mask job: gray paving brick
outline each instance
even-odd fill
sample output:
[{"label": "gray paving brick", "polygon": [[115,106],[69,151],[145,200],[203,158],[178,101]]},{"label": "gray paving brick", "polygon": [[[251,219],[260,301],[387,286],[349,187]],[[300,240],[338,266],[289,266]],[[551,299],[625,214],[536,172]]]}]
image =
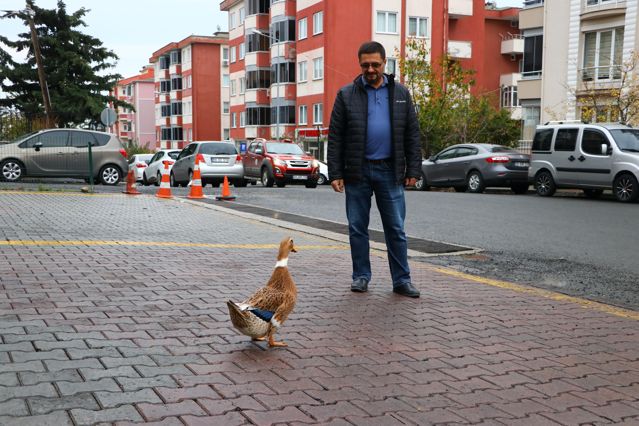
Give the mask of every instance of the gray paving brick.
[{"label": "gray paving brick", "polygon": [[156,387],[160,386],[165,387],[177,387],[178,385],[174,379],[169,376],[155,376],[157,377],[145,378],[116,378],[117,382],[122,386],[123,390],[128,391],[132,391],[150,387]]},{"label": "gray paving brick", "polygon": [[124,339],[119,340],[105,339],[87,339],[86,344],[91,348],[96,348],[117,347],[117,348],[124,347],[138,347],[133,341]]},{"label": "gray paving brick", "polygon": [[23,362],[35,360],[68,360],[69,358],[63,350],[59,349],[57,350],[48,351],[32,352],[17,352],[15,351],[11,352],[11,356],[14,362]]},{"label": "gray paving brick", "polygon": [[85,349],[87,348],[87,344],[81,340],[76,340],[74,341],[37,341],[33,342],[35,346],[38,350],[46,351],[54,349],[66,349],[70,348]]},{"label": "gray paving brick", "polygon": [[23,335],[13,334],[8,334],[4,336],[4,341],[7,343],[32,342],[39,341],[55,341],[56,339],[53,333],[40,333],[38,334],[27,334]]},{"label": "gray paving brick", "polygon": [[10,387],[0,386],[0,402],[6,401],[15,398],[23,398],[33,396],[53,397],[57,396],[57,392],[51,383],[41,383],[40,384],[34,385]]},{"label": "gray paving brick", "polygon": [[98,410],[100,407],[94,397],[89,393],[83,393],[81,394],[51,398],[28,398],[29,405],[33,414],[47,414],[55,411],[66,410],[77,408],[82,408],[92,410]]},{"label": "gray paving brick", "polygon": [[11,400],[0,403],[0,410],[1,416],[25,416],[29,415],[29,411],[24,399],[11,399]]},{"label": "gray paving brick", "polygon": [[118,421],[126,421],[141,422],[145,420],[142,417],[134,407],[130,405],[126,405],[115,408],[104,409],[97,411],[81,409],[75,409],[71,410],[71,415],[78,426],[83,425],[90,425],[101,422],[110,423]]},{"label": "gray paving brick", "polygon": [[110,378],[105,378],[97,381],[81,382],[76,383],[72,382],[58,382],[57,384],[61,394],[64,395],[71,395],[85,392],[106,391],[114,391],[112,392],[120,391],[120,388],[114,380]]},{"label": "gray paving brick", "polygon": [[42,372],[38,373],[32,372],[21,372],[18,374],[23,385],[30,385],[45,382],[67,381],[72,382],[83,382],[82,378],[77,370],[59,370],[61,371],[49,372]]},{"label": "gray paving brick", "polygon": [[98,358],[109,357],[113,357],[117,358],[121,356],[116,347],[108,347],[110,348],[92,349],[77,349],[73,348],[67,349],[70,359]]},{"label": "gray paving brick", "polygon": [[86,380],[95,380],[100,379],[106,377],[128,377],[139,378],[140,376],[132,367],[128,366],[119,367],[107,369],[80,368],[80,372]]},{"label": "gray paving brick", "polygon": [[156,403],[162,403],[162,402],[158,395],[151,389],[142,389],[138,391],[124,392],[96,392],[95,395],[98,400],[103,407],[108,408],[114,407],[125,404],[136,404],[141,402]]},{"label": "gray paving brick", "polygon": [[107,357],[101,358],[101,362],[108,368],[110,368],[129,365],[134,366],[144,365],[145,366],[156,366],[156,363],[148,356],[144,355],[134,356],[130,356],[124,355],[124,357],[119,358]]},{"label": "gray paving brick", "polygon": [[45,367],[42,361],[38,360],[33,361],[15,363],[11,363],[3,366],[2,367],[3,372],[17,372],[26,371],[41,372],[45,371]]},{"label": "gray paving brick", "polygon": [[66,426],[64,425],[73,426],[73,422],[67,413],[63,411],[52,413],[51,414],[25,417],[12,417],[0,416],[0,425],[5,426]]},{"label": "gray paving brick", "polygon": [[167,350],[167,349],[161,346],[147,347],[128,346],[124,347],[120,347],[119,349],[123,356],[128,357],[142,356],[144,355],[148,356],[155,355],[164,355],[169,356],[173,354]]},{"label": "gray paving brick", "polygon": [[6,373],[0,373],[0,386],[15,386],[19,384],[18,375],[18,373],[13,372],[10,372]]},{"label": "gray paving brick", "polygon": [[179,365],[172,365],[170,366],[155,367],[141,366],[136,366],[137,369],[143,377],[152,377],[164,375],[191,375],[193,374],[190,370],[183,366]]},{"label": "gray paving brick", "polygon": [[56,371],[68,369],[89,368],[99,369],[103,368],[102,364],[97,359],[93,358],[86,358],[88,359],[63,361],[47,360],[44,361],[49,371]]},{"label": "gray paving brick", "polygon": [[60,332],[62,333],[55,333],[56,338],[62,341],[77,340],[98,339],[105,339],[104,333],[98,332],[86,332],[82,333],[80,332],[70,333],[66,333]]}]

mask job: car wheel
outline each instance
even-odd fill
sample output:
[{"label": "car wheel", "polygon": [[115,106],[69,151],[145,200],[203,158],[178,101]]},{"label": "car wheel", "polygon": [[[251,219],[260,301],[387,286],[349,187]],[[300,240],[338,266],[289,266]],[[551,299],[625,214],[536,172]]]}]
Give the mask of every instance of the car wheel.
[{"label": "car wheel", "polygon": [[511,190],[516,194],[521,195],[526,194],[528,191],[529,185],[527,184],[515,184],[511,186]]},{"label": "car wheel", "polygon": [[548,197],[554,195],[556,190],[556,186],[553,178],[550,172],[544,170],[538,173],[535,178],[535,184],[534,184],[536,192],[539,196]]},{"label": "car wheel", "polygon": [[286,185],[285,181],[276,181],[276,186],[279,188],[284,188]]},{"label": "car wheel", "polygon": [[149,183],[146,176],[145,172],[143,172],[142,181],[143,186],[148,186],[149,184]]},{"label": "car wheel", "polygon": [[253,180],[249,183],[252,185],[256,185],[257,183],[257,181],[255,180]]},{"label": "car wheel", "polygon": [[318,182],[307,182],[305,185],[306,188],[316,188],[318,184]]},{"label": "car wheel", "polygon": [[263,186],[268,187],[272,187],[274,183],[274,178],[268,167],[263,167],[261,175],[261,182]]},{"label": "car wheel", "polygon": [[247,186],[247,182],[246,179],[241,178],[234,181],[234,186],[237,187],[245,187]]},{"label": "car wheel", "polygon": [[632,174],[626,173],[615,178],[613,185],[613,190],[614,194],[618,201],[625,202],[632,202],[636,201],[639,196],[639,185],[637,180]]},{"label": "car wheel", "polygon": [[594,199],[598,198],[603,194],[603,190],[601,189],[584,189],[583,191],[586,198],[589,198]]},{"label": "car wheel", "polygon": [[1,163],[0,167],[2,180],[8,182],[17,182],[23,177],[24,173],[24,166],[19,161],[15,160],[6,160]]},{"label": "car wheel", "polygon": [[420,179],[417,180],[415,184],[415,188],[420,191],[428,191],[430,190],[430,186],[426,184],[426,178],[422,175]]},{"label": "car wheel", "polygon": [[317,185],[324,185],[327,181],[327,177],[322,174],[320,174],[317,181]]},{"label": "car wheel", "polygon": [[118,184],[122,178],[122,173],[118,167],[113,165],[105,165],[100,171],[99,175],[100,181],[103,185],[107,185],[112,186]]},{"label": "car wheel", "polygon": [[485,184],[482,176],[480,172],[476,171],[472,171],[467,178],[467,191],[471,193],[482,193],[485,188]]},{"label": "car wheel", "polygon": [[189,182],[192,186],[193,176],[193,172],[191,171],[189,171],[189,178],[187,183],[186,184],[182,184],[182,186],[187,187],[189,184]]},{"label": "car wheel", "polygon": [[155,186],[159,186],[161,182],[161,174],[158,170],[157,176],[156,174],[156,179],[154,183]]},{"label": "car wheel", "polygon": [[176,181],[173,173],[171,173],[170,176],[170,187],[177,187],[178,185],[178,183]]}]

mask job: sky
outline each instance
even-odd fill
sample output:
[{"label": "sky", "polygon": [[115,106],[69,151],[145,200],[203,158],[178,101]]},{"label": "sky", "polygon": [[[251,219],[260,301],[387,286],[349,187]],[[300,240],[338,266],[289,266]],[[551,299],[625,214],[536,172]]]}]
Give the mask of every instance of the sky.
[{"label": "sky", "polygon": [[[219,29],[226,32],[228,26],[226,13],[219,10],[220,0],[93,0],[66,0],[67,12],[72,13],[83,7],[89,10],[83,19],[88,26],[80,31],[102,40],[104,46],[120,56],[117,65],[111,71],[121,74],[124,78],[136,75],[156,50],[171,42],[178,41],[190,35],[211,35]],[[16,35],[27,30],[22,21],[14,19],[1,19],[0,24],[0,33],[12,40],[16,40]],[[0,10],[22,10],[25,4],[24,0],[0,0]],[[35,0],[35,4],[40,8],[52,9],[56,7],[57,0]],[[498,6],[522,6],[523,0],[496,0]]]}]

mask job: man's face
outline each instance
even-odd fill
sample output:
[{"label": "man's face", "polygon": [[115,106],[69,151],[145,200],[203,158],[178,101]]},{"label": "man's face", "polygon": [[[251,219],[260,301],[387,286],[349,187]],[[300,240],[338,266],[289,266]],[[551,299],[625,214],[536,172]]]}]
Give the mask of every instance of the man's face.
[{"label": "man's face", "polygon": [[383,72],[387,61],[383,60],[380,53],[372,53],[370,54],[361,54],[359,61],[362,74],[367,83],[371,85],[379,84],[383,78]]}]

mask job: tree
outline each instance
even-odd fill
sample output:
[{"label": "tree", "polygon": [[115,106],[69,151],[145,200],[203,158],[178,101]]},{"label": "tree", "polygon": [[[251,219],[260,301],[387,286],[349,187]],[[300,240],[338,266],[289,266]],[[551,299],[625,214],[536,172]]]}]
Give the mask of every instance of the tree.
[{"label": "tree", "polygon": [[408,55],[400,61],[400,69],[413,96],[423,138],[422,147],[426,156],[435,153],[448,146],[459,143],[491,143],[514,147],[520,137],[520,123],[511,119],[509,111],[495,109],[488,95],[473,95],[470,90],[475,84],[474,71],[463,69],[459,63],[445,55],[437,64],[431,64],[428,50],[424,41],[412,39],[407,42]]},{"label": "tree", "polygon": [[[33,20],[35,24],[41,50],[44,70],[46,75],[54,119],[58,127],[64,127],[83,124],[93,125],[99,122],[101,111],[111,102],[116,106],[134,108],[129,104],[107,94],[121,77],[119,74],[110,74],[106,71],[113,67],[118,58],[116,54],[102,46],[102,42],[98,39],[82,33],[77,27],[87,26],[82,19],[89,10],[82,8],[71,14],[67,13],[65,3],[59,0],[56,9],[43,9],[35,6],[34,0],[27,0],[27,4],[34,12]],[[8,96],[0,101],[0,107],[14,108],[30,120],[43,115],[42,99],[31,38],[29,31],[18,35],[18,39],[14,41],[0,35],[0,73],[4,78],[0,83],[0,87]],[[19,52],[27,52],[25,64],[16,62],[8,52],[2,48],[2,44]],[[28,28],[28,17],[24,12],[7,16],[24,20]]]}]

